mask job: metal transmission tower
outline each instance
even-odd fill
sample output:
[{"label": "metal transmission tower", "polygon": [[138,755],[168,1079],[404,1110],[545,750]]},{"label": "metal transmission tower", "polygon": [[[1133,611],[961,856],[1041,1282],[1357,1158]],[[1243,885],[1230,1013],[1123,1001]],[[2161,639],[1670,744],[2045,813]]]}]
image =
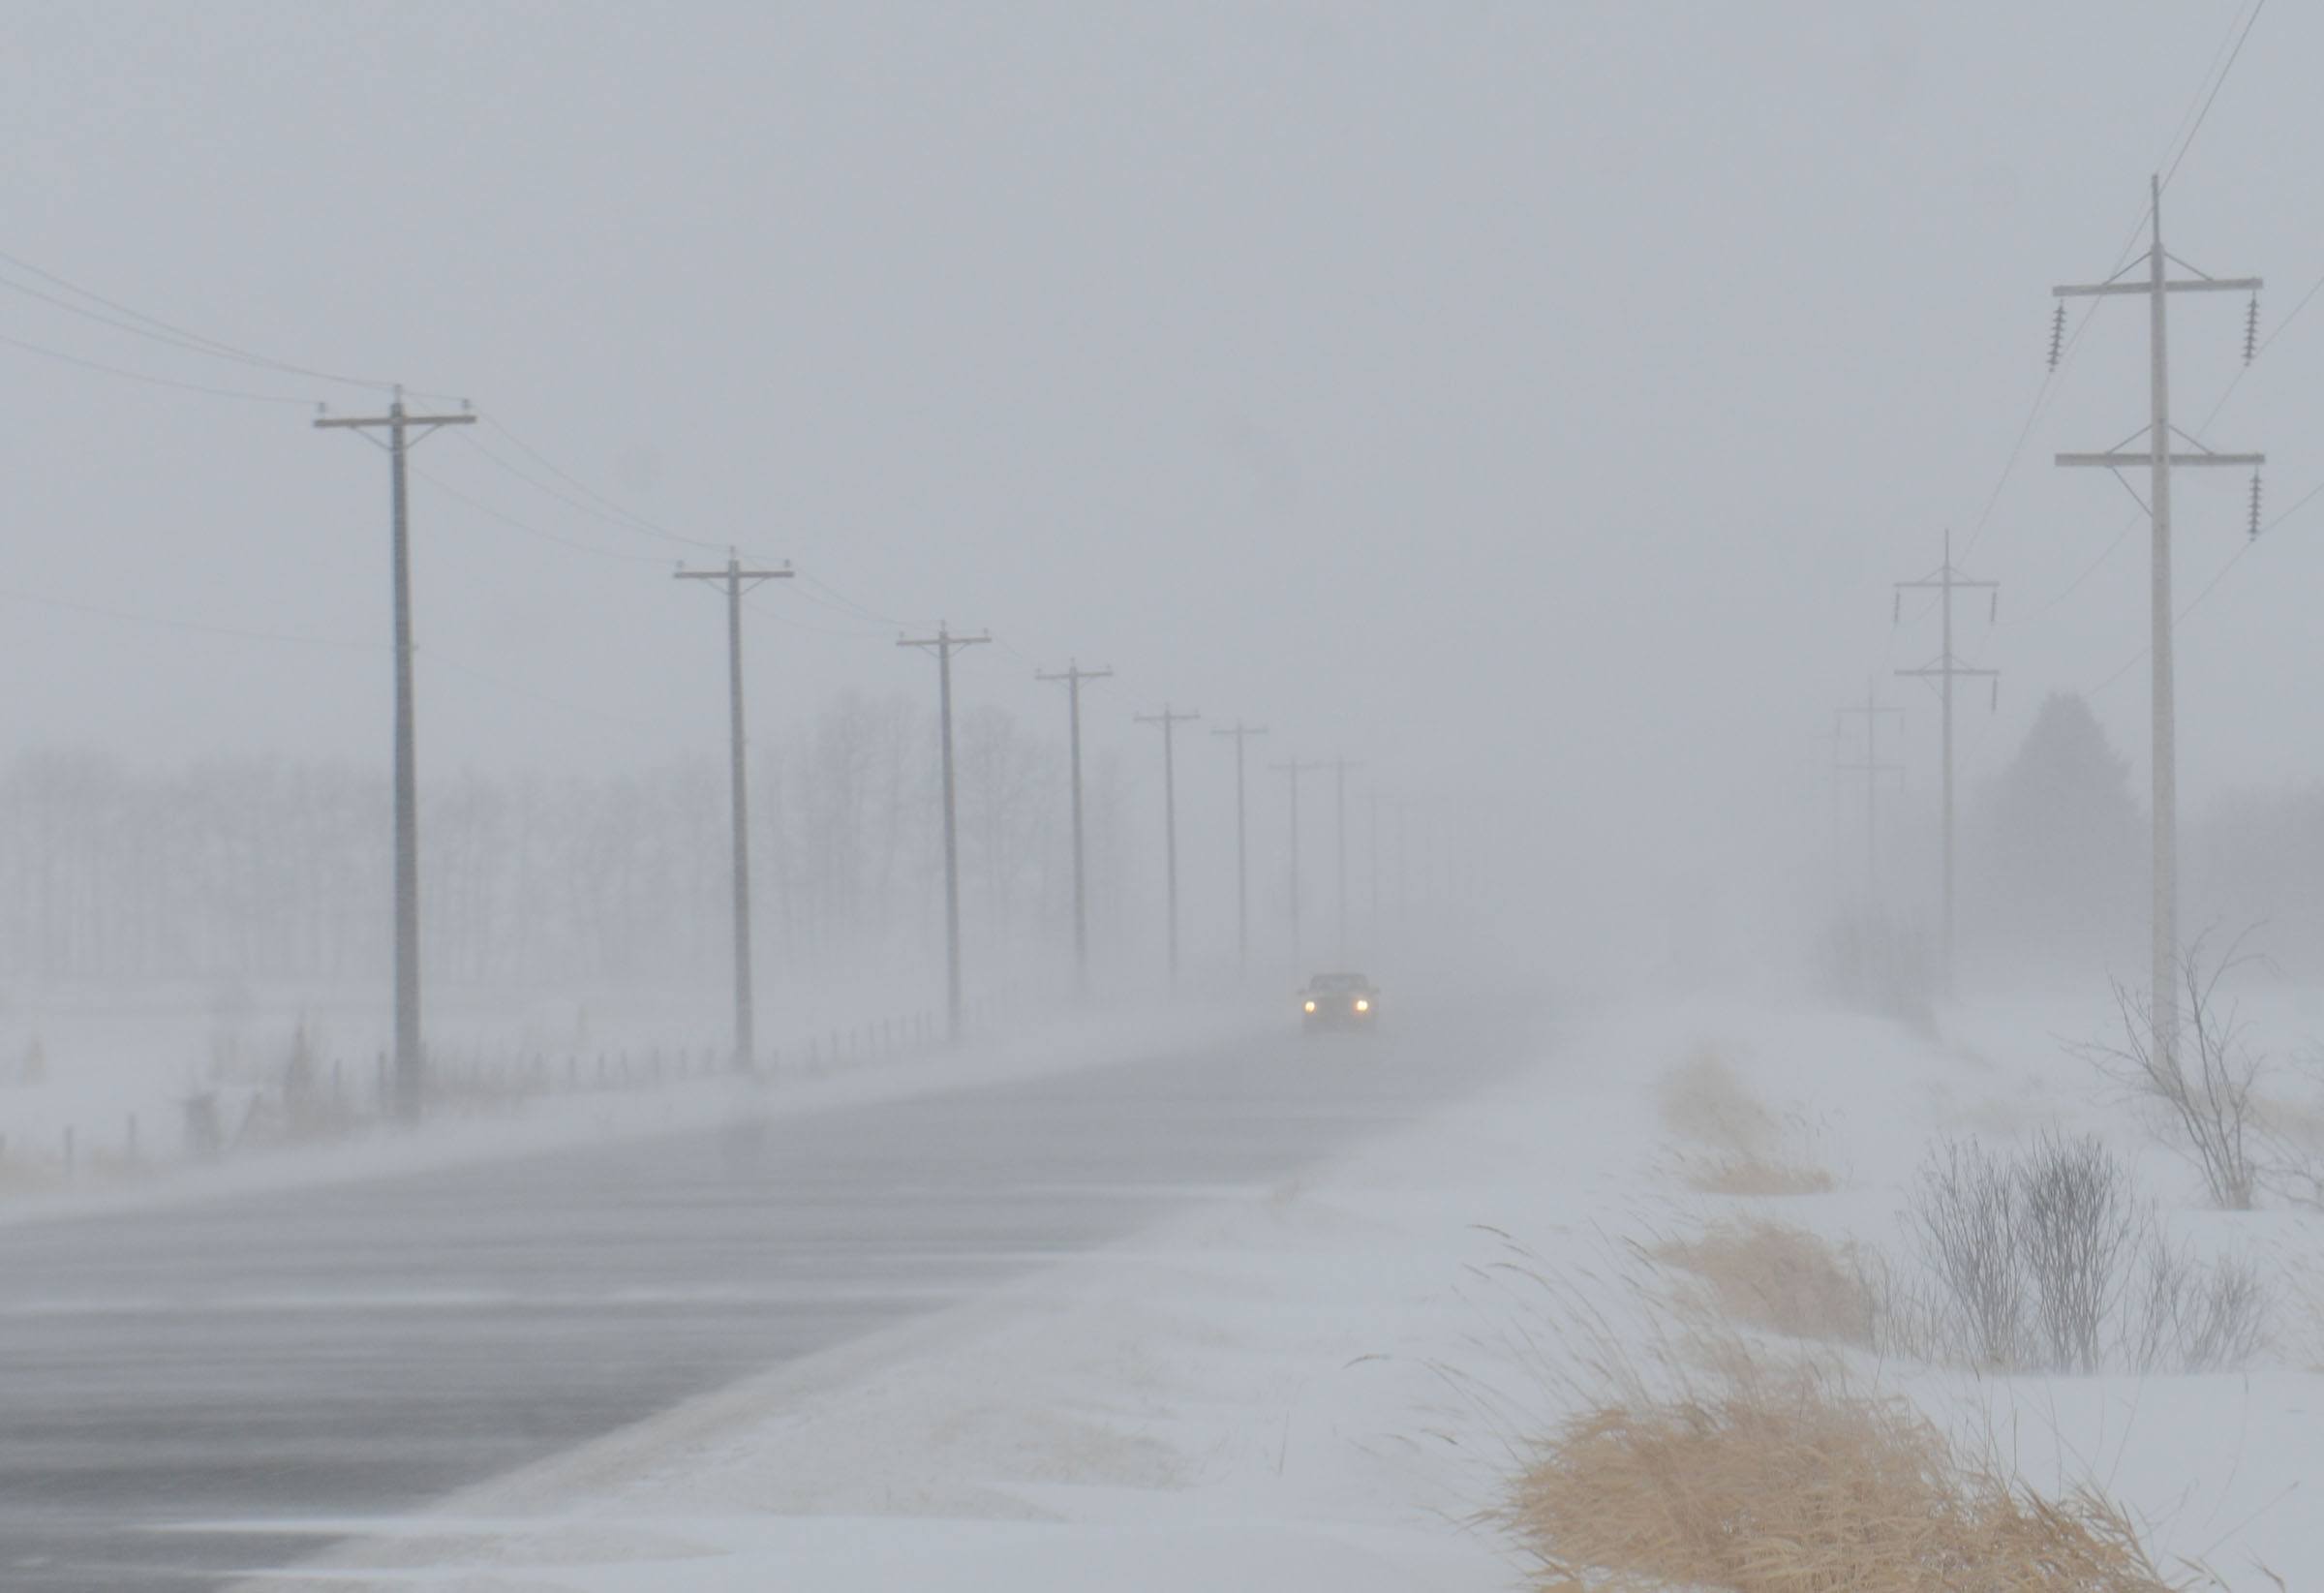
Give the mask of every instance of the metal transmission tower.
[{"label": "metal transmission tower", "polygon": [[947,998],[948,1039],[957,1044],[963,1035],[963,1020],[955,771],[951,678],[953,654],[967,647],[991,643],[991,635],[956,636],[941,623],[936,636],[929,638],[900,638],[897,646],[932,652],[938,659],[947,949]]},{"label": "metal transmission tower", "polygon": [[1956,926],[1954,681],[1958,678],[1986,678],[1994,681],[1998,705],[1998,670],[1968,666],[1954,655],[1953,594],[1960,590],[1983,590],[1989,594],[1989,621],[1998,610],[1998,582],[1969,578],[1952,565],[1950,529],[1944,535],[1944,562],[1932,576],[1896,583],[1896,613],[1900,619],[1902,597],[1905,591],[1932,589],[1940,593],[1942,639],[1941,656],[1934,664],[1894,671],[1898,676],[1939,680],[1942,700],[1942,948],[1944,992],[1949,996],[1954,993],[1956,966]]},{"label": "metal transmission tower", "polygon": [[1233,727],[1214,728],[1213,735],[1233,738],[1235,744],[1238,889],[1238,969],[1247,973],[1248,950],[1247,842],[1245,766],[1245,748],[1249,738],[1268,734],[1266,727],[1252,727],[1238,720]]},{"label": "metal transmission tower", "polygon": [[1081,721],[1081,689],[1084,683],[1112,677],[1111,668],[1084,670],[1073,660],[1066,671],[1054,673],[1035,672],[1037,682],[1061,682],[1067,685],[1069,704],[1074,915],[1077,994],[1086,996],[1088,988]]},{"label": "metal transmission tower", "polygon": [[1901,720],[1903,708],[1879,706],[1874,687],[1869,684],[1864,704],[1835,709],[1835,728],[1839,720],[1858,716],[1864,720],[1864,757],[1861,763],[1839,765],[1843,771],[1864,774],[1866,784],[1866,802],[1867,899],[1878,894],[1877,812],[1880,778],[1884,774],[1902,774],[1902,764],[1880,762],[1877,747],[1877,731],[1881,718],[1893,716]]},{"label": "metal transmission tower", "polygon": [[1290,795],[1290,873],[1289,879],[1293,959],[1296,965],[1300,959],[1302,923],[1300,778],[1303,772],[1319,770],[1329,766],[1319,761],[1293,760],[1271,765],[1272,770],[1288,776]]},{"label": "metal transmission tower", "polygon": [[1158,725],[1162,732],[1165,772],[1166,851],[1169,976],[1174,987],[1177,981],[1179,966],[1179,923],[1175,814],[1175,728],[1177,723],[1200,720],[1199,712],[1177,713],[1167,702],[1161,714],[1134,716],[1134,722]]},{"label": "metal transmission tower", "polygon": [[1346,775],[1350,769],[1361,769],[1363,765],[1341,756],[1331,763],[1335,776],[1335,846],[1337,934],[1337,957],[1343,967],[1348,962],[1347,910],[1348,906],[1347,876]]},{"label": "metal transmission tower", "polygon": [[[2144,280],[2124,281],[2122,272],[2102,284],[2054,287],[2059,303],[2050,357],[2053,370],[2059,361],[2066,297],[2144,293],[2150,300],[2151,416],[2143,450],[2056,454],[2057,465],[2121,470],[2144,464],[2150,471],[2149,511],[2152,528],[2151,638],[2153,732],[2153,821],[2152,1031],[2156,1055],[2176,1058],[2178,1038],[2175,697],[2170,493],[2174,466],[2247,467],[2253,469],[2251,535],[2257,536],[2258,468],[2266,462],[2264,453],[2218,453],[2173,426],[2169,418],[2166,300],[2172,292],[2233,291],[2252,294],[2245,340],[2246,361],[2255,353],[2257,278],[2220,279],[2204,275],[2165,253],[2159,227],[2160,178],[2151,179],[2151,237]],[[2167,278],[2166,261],[2194,273],[2186,279]],[[2174,438],[2188,444],[2187,452],[2174,448]]]},{"label": "metal transmission tower", "polygon": [[393,754],[395,921],[394,930],[394,1096],[397,1115],[407,1122],[415,1121],[421,1109],[423,1055],[421,1029],[415,753],[408,507],[407,456],[411,447],[443,426],[474,424],[475,414],[410,414],[399,384],[385,416],[356,417],[318,416],[316,427],[357,429],[371,442],[371,430],[385,429],[390,461],[393,617],[395,666]]},{"label": "metal transmission tower", "polygon": [[734,1065],[746,1071],[755,1065],[754,1013],[752,973],[741,608],[743,594],[768,580],[790,578],[794,572],[787,565],[778,569],[744,569],[732,550],[724,570],[678,570],[674,579],[722,582],[726,593],[730,709],[733,928]]}]

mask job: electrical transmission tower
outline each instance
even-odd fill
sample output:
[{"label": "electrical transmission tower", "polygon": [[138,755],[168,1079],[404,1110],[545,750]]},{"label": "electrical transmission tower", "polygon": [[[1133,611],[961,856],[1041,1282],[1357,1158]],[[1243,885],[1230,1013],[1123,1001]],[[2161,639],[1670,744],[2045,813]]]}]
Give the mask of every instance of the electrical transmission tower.
[{"label": "electrical transmission tower", "polygon": [[1238,970],[1247,974],[1248,951],[1247,840],[1245,785],[1245,748],[1250,737],[1268,735],[1266,727],[1252,727],[1238,720],[1233,727],[1213,728],[1214,736],[1231,737],[1235,742],[1238,891]]},{"label": "electrical transmission tower", "polygon": [[741,609],[743,595],[765,581],[792,577],[789,566],[775,569],[744,569],[733,550],[724,570],[678,570],[676,580],[717,581],[724,584],[727,615],[730,713],[730,797],[732,831],[734,1066],[747,1071],[756,1064],[749,861],[747,775]]},{"label": "electrical transmission tower", "polygon": [[956,636],[941,623],[936,636],[929,638],[900,638],[896,645],[933,653],[938,660],[947,952],[947,1011],[949,1039],[957,1045],[963,1036],[963,1018],[955,767],[951,679],[953,654],[965,648],[992,642],[991,635]]},{"label": "electrical transmission tower", "polygon": [[[2213,279],[2166,253],[2160,233],[2158,177],[2151,180],[2151,237],[2144,280],[2123,280],[2130,265],[2102,284],[2054,287],[2059,302],[2049,359],[2054,370],[2059,362],[2067,297],[2145,293],[2149,300],[2151,417],[2143,449],[2055,455],[2059,466],[2101,468],[2119,472],[2144,464],[2151,474],[2147,506],[2152,526],[2151,640],[2153,734],[2153,820],[2152,1032],[2155,1056],[2176,1059],[2178,1039],[2176,776],[2171,527],[2171,472],[2176,466],[2248,467],[2253,471],[2248,534],[2257,536],[2261,453],[2219,453],[2176,428],[2169,419],[2166,301],[2173,292],[2232,291],[2251,294],[2243,346],[2247,364],[2256,352],[2257,294],[2261,278]],[[2193,274],[2186,278],[2168,278],[2165,265],[2175,263]],[[2175,447],[2174,439],[2188,445],[2185,452]]]},{"label": "electrical transmission tower", "polygon": [[1335,838],[1336,871],[1337,957],[1343,968],[1348,963],[1348,928],[1346,775],[1351,769],[1361,769],[1363,765],[1341,756],[1331,763],[1335,776]]},{"label": "electrical transmission tower", "polygon": [[[474,413],[413,415],[407,412],[399,384],[386,415],[368,417],[317,417],[315,427],[354,429],[386,450],[390,461],[393,632],[395,659],[393,755],[395,919],[394,928],[394,1099],[397,1116],[407,1123],[417,1121],[421,1107],[424,1048],[421,1033],[415,747],[408,505],[407,456],[411,447],[443,426],[474,424]],[[379,428],[388,433],[383,444],[370,433]]]},{"label": "electrical transmission tower", "polygon": [[1933,589],[1941,593],[1942,649],[1937,662],[1917,668],[1896,670],[1897,676],[1939,680],[1942,701],[1942,950],[1944,990],[1948,996],[1954,993],[1956,968],[1956,914],[1954,681],[1959,678],[1984,678],[1995,681],[1995,701],[1998,706],[1998,670],[1964,665],[1954,653],[1953,595],[1959,590],[1981,590],[1989,593],[1989,622],[1998,610],[1998,582],[1968,578],[1952,564],[1950,529],[1944,535],[1944,559],[1939,570],[1929,577],[1896,583],[1896,614],[1899,619],[1905,591]]},{"label": "electrical transmission tower", "polygon": [[1165,773],[1167,911],[1168,915],[1168,963],[1170,981],[1175,989],[1179,971],[1179,923],[1175,814],[1175,728],[1177,723],[1200,720],[1199,712],[1177,713],[1167,702],[1161,714],[1134,716],[1135,722],[1158,725],[1162,732]]},{"label": "electrical transmission tower", "polygon": [[1902,708],[1879,706],[1875,688],[1869,684],[1864,704],[1835,709],[1835,721],[1851,717],[1861,717],[1865,740],[1863,762],[1838,766],[1845,771],[1863,774],[1866,784],[1866,883],[1868,900],[1878,896],[1878,873],[1877,820],[1880,779],[1884,774],[1902,774],[1902,764],[1882,763],[1878,756],[1877,732],[1881,719],[1888,717],[1902,718]]},{"label": "electrical transmission tower", "polygon": [[1290,871],[1289,879],[1293,959],[1296,965],[1300,959],[1302,923],[1301,882],[1300,808],[1300,781],[1302,773],[1319,770],[1329,766],[1323,762],[1293,759],[1270,766],[1274,771],[1288,776],[1290,796]]},{"label": "electrical transmission tower", "polygon": [[1086,682],[1112,678],[1111,667],[1085,671],[1073,660],[1065,672],[1047,673],[1036,671],[1036,681],[1063,683],[1068,687],[1074,907],[1074,933],[1077,995],[1086,997],[1088,990],[1082,743],[1081,728],[1081,689]]}]

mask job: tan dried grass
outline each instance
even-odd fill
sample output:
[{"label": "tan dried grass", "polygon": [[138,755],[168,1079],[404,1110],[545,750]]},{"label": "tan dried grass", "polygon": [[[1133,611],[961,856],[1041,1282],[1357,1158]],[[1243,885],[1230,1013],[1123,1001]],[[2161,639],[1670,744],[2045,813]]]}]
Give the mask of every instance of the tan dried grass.
[{"label": "tan dried grass", "polygon": [[1874,1337],[1876,1299],[1854,1245],[1835,1245],[1802,1229],[1764,1221],[1718,1224],[1692,1240],[1667,1241],[1646,1252],[1656,1262],[1684,1271],[1699,1281],[1709,1303],[1728,1319],[1792,1337],[1869,1347]]},{"label": "tan dried grass", "polygon": [[1820,1168],[1774,1161],[1756,1155],[1737,1155],[1707,1162],[1687,1162],[1686,1179],[1689,1187],[1703,1193],[1750,1197],[1793,1197],[1832,1192],[1838,1185],[1831,1175]]},{"label": "tan dried grass", "polygon": [[1741,1078],[1714,1052],[1704,1047],[1662,1079],[1658,1104],[1665,1122],[1672,1130],[1708,1147],[1736,1156],[1762,1157],[1772,1152],[1782,1128],[1774,1115],[1754,1095]]},{"label": "tan dried grass", "polygon": [[2189,1584],[2169,1582],[2156,1570],[2125,1513],[2093,1488],[2048,1500],[1960,1452],[1904,1402],[1857,1394],[1827,1370],[1770,1367],[1740,1354],[1712,1393],[1690,1390],[1658,1402],[1638,1392],[1586,1407],[1563,1423],[1514,1486],[1508,1518],[1538,1562],[1537,1588],[1639,1589],[1676,1584],[1751,1593],[2165,1593]]}]

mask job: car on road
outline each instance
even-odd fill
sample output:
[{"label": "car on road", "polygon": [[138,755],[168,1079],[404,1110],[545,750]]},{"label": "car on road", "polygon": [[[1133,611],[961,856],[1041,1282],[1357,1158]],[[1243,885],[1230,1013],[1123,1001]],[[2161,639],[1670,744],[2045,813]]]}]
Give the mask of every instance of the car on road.
[{"label": "car on road", "polygon": [[1302,1010],[1302,1032],[1308,1035],[1332,1031],[1369,1033],[1374,1029],[1378,993],[1364,974],[1351,972],[1315,973],[1299,996]]}]

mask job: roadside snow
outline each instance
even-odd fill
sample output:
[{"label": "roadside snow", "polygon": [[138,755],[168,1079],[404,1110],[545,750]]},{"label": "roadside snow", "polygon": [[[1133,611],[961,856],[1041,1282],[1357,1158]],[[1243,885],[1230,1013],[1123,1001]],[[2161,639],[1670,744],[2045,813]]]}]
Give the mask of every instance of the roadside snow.
[{"label": "roadside snow", "polygon": [[[1921,1154],[1942,1133],[2026,1134],[2049,1125],[2101,1127],[2177,1205],[2186,1180],[2049,1037],[2085,1021],[2081,1012],[1970,1014],[1942,1041],[1865,1018],[1699,1004],[1575,1026],[1524,1075],[1260,1196],[1220,1195],[1123,1241],[998,1293],[746,1382],[403,1520],[281,1523],[284,1532],[361,1535],[304,1568],[248,1585],[682,1593],[761,1590],[1269,1588],[1276,1593],[1504,1593],[1524,1583],[1523,1558],[1477,1516],[1554,1418],[1585,1348],[1555,1340],[1549,1288],[1623,1321],[1629,1243],[1750,1209],[1839,1236],[1885,1241]],[[2038,1487],[2095,1481],[2142,1515],[2160,1552],[2204,1557],[2234,1590],[2324,1584],[2324,1513],[2303,1483],[2324,1451],[2315,1295],[2298,1298],[2324,1249],[2317,1218],[2280,1213],[2236,1219],[2182,1213],[2190,1232],[2264,1255],[2283,1292],[2278,1345],[2266,1369],[2225,1378],[2003,1379],[1890,1366],[1879,1375],[1971,1442],[1990,1444]],[[1682,1176],[1725,1139],[1835,1176],[1831,1193],[1749,1199],[1696,1194]],[[1763,1106],[1740,1122],[1669,1112],[1668,1076],[1708,1053]]]}]

